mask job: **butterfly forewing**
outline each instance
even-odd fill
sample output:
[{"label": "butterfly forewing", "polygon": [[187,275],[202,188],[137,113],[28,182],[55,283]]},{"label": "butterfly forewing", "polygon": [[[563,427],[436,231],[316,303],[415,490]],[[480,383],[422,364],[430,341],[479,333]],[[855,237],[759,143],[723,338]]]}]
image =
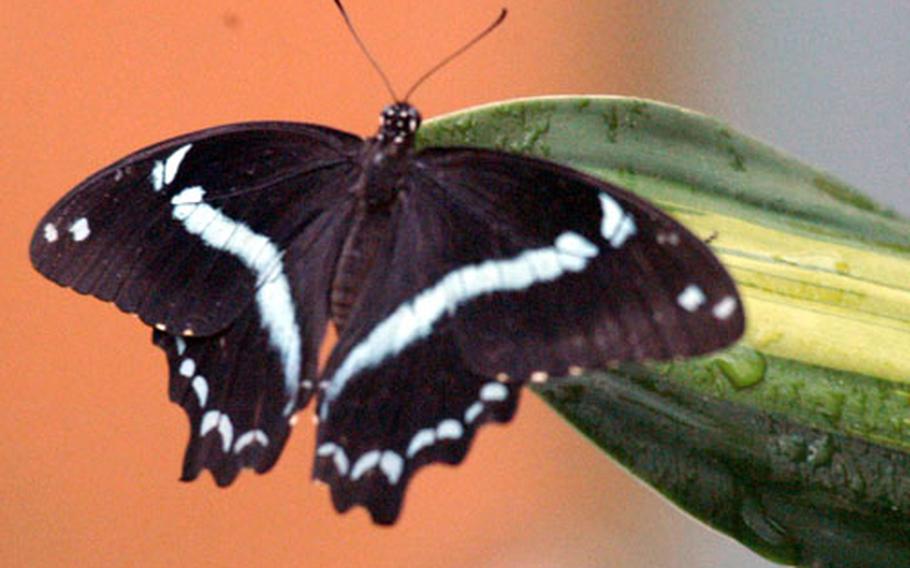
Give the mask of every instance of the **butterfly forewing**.
[{"label": "butterfly forewing", "polygon": [[368,508],[377,522],[394,522],[406,484],[416,469],[432,461],[457,462],[463,458],[477,427],[485,421],[510,419],[521,384],[622,360],[662,359],[707,352],[732,342],[742,333],[743,319],[735,286],[702,242],[662,212],[614,186],[548,162],[482,150],[435,149],[417,155],[408,174],[406,192],[376,264],[384,268],[370,274],[346,330],[323,375],[325,390],[318,410],[320,419],[315,475],[332,486],[333,499],[341,511],[358,502]]},{"label": "butterfly forewing", "polygon": [[418,161],[448,202],[465,204],[460,209],[478,218],[477,225],[508,227],[502,231],[510,242],[502,250],[503,261],[497,267],[505,292],[480,295],[458,308],[456,336],[471,367],[480,372],[524,379],[538,371],[562,376],[572,367],[596,367],[623,360],[665,359],[707,353],[729,344],[742,334],[744,322],[736,288],[731,278],[703,242],[665,214],[635,196],[608,183],[552,163],[514,155],[477,150],[429,150]]},{"label": "butterfly forewing", "polygon": [[122,310],[138,314],[144,322],[172,333],[206,335],[217,332],[233,321],[251,300],[258,285],[268,276],[281,249],[321,212],[334,208],[358,172],[354,158],[363,141],[351,135],[320,127],[293,123],[246,123],[205,130],[160,143],[121,160],[84,181],[53,207],[39,224],[31,243],[31,259],[37,270],[58,283],[117,304]]}]

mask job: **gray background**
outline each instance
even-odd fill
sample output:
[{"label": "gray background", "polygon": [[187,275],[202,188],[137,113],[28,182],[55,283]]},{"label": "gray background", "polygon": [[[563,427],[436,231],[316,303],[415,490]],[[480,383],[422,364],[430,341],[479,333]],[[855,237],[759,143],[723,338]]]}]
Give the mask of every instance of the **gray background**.
[{"label": "gray background", "polygon": [[[910,215],[910,4],[906,1],[751,1],[741,0],[729,2],[695,2],[687,5],[689,25],[667,29],[671,33],[686,33],[687,55],[671,73],[670,93],[678,103],[730,120],[738,129],[763,139],[843,178],[848,183]],[[654,2],[656,10],[668,10],[669,2]]]},{"label": "gray background", "polygon": [[[742,0],[727,2],[691,2],[682,13],[678,3],[652,1],[656,17],[669,22],[683,17],[687,25],[666,25],[667,49],[677,46],[680,58],[670,59],[662,70],[670,80],[664,85],[668,100],[727,120],[739,130],[765,140],[813,165],[832,172],[872,197],[910,216],[910,7],[910,1],[764,1]],[[774,566],[737,546],[688,527],[681,519],[682,530],[691,532],[691,546],[680,551],[680,567],[755,567]]]}]

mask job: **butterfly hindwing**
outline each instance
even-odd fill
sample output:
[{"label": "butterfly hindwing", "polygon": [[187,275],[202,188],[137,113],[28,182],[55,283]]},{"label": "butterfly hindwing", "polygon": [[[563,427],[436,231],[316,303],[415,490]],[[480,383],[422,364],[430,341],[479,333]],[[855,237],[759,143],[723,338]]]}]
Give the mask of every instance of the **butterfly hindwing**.
[{"label": "butterfly hindwing", "polygon": [[269,122],[238,124],[204,130],[167,141],[137,152],[91,176],[65,196],[40,222],[31,242],[31,259],[37,270],[58,283],[115,303],[126,312],[137,313],[145,323],[173,333],[212,334],[222,329],[239,315],[290,239],[324,210],[332,208],[357,173],[354,157],[363,144],[357,137],[327,128],[302,124]]},{"label": "butterfly hindwing", "polygon": [[214,336],[200,339],[175,336],[154,330],[153,341],[166,352],[170,370],[170,399],[185,409],[189,418],[190,432],[181,479],[194,480],[203,469],[209,469],[219,485],[227,485],[233,481],[243,466],[250,467],[261,473],[268,470],[278,458],[289,433],[288,418],[282,414],[287,396],[282,384],[280,363],[257,334],[258,323],[246,312],[224,331]]},{"label": "butterfly hindwing", "polygon": [[376,523],[386,524],[395,523],[411,476],[422,466],[435,462],[454,464],[461,462],[469,449],[477,427],[488,421],[506,422],[514,415],[520,384],[503,384],[472,372],[462,361],[449,334],[442,330],[430,341],[420,343],[401,353],[393,360],[366,373],[334,402],[326,420],[320,423],[313,476],[330,484],[334,505],[341,512],[358,503],[367,507]]},{"label": "butterfly hindwing", "polygon": [[[409,479],[420,467],[435,462],[458,464],[466,455],[477,427],[488,421],[507,422],[514,414],[521,384],[504,384],[471,371],[460,356],[449,327],[441,326],[429,337],[391,355],[387,350],[399,331],[407,331],[406,326],[378,324],[389,320],[396,307],[404,303],[448,266],[447,254],[453,252],[436,246],[448,231],[447,218],[436,219],[424,217],[426,200],[411,193],[405,206],[394,211],[391,225],[397,229],[384,236],[374,265],[383,269],[372,270],[351,315],[350,326],[343,331],[322,375],[321,405],[316,409],[319,420],[314,476],[330,485],[334,506],[341,512],[358,503],[368,508],[375,522],[389,524],[396,520]],[[339,389],[331,382],[354,361],[355,367],[376,356],[382,359],[378,364],[351,371],[346,388]]]},{"label": "butterfly hindwing", "polygon": [[190,437],[185,456],[182,479],[193,480],[204,469],[209,469],[219,485],[229,485],[244,466],[263,473],[272,467],[280,455],[289,434],[294,411],[305,406],[315,390],[318,352],[328,320],[328,297],[326,293],[331,281],[333,260],[341,248],[348,217],[343,208],[330,215],[324,214],[312,222],[290,245],[283,258],[294,303],[295,318],[283,311],[279,302],[277,317],[266,305],[277,296],[260,287],[256,302],[250,303],[226,329],[210,337],[181,337],[154,330],[153,342],[165,351],[169,363],[171,400],[184,408],[190,421]]},{"label": "butterfly hindwing", "polygon": [[477,427],[485,421],[508,421],[514,411],[520,386],[527,381],[572,373],[575,368],[603,366],[617,360],[661,359],[706,352],[736,340],[744,325],[735,286],[700,239],[651,206],[612,185],[550,163],[482,150],[429,150],[417,155],[406,183],[406,197],[394,215],[394,233],[388,236],[377,263],[384,269],[372,272],[324,374],[315,475],[330,484],[335,505],[340,511],[359,503],[368,508],[376,522],[394,523],[407,481],[420,466],[436,461],[455,463],[464,457]]}]

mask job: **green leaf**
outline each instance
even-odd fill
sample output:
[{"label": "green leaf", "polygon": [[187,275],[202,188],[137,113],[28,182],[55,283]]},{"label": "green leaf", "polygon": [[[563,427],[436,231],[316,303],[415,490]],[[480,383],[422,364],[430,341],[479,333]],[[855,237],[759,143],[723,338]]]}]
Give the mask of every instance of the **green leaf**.
[{"label": "green leaf", "polygon": [[609,97],[559,97],[511,101],[472,109],[428,121],[420,132],[422,145],[489,147],[544,157],[606,179],[646,197],[706,239],[734,275],[744,299],[748,320],[746,337],[737,346],[712,356],[672,364],[624,365],[609,372],[555,381],[534,390],[598,446],[691,514],[775,561],[806,566],[910,566],[910,245],[910,224],[840,181],[737,132],[717,120],[676,107],[637,99]]}]

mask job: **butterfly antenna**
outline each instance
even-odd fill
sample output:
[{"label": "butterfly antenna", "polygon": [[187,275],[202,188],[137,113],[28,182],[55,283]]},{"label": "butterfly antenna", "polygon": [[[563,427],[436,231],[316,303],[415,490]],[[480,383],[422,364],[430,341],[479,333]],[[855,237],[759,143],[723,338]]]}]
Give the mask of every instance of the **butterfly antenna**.
[{"label": "butterfly antenna", "polygon": [[386,87],[395,102],[399,100],[388,78],[380,66],[359,36],[352,23],[347,13],[340,0],[334,0],[335,4],[340,12],[344,20],[346,25],[364,54],[381,77]]},{"label": "butterfly antenna", "polygon": [[445,58],[420,77],[406,93],[402,102],[407,102],[411,94],[424,82],[437,71],[469,49],[489,34],[501,24],[507,16],[508,10],[503,8],[496,20],[480,33],[460,48]]}]

